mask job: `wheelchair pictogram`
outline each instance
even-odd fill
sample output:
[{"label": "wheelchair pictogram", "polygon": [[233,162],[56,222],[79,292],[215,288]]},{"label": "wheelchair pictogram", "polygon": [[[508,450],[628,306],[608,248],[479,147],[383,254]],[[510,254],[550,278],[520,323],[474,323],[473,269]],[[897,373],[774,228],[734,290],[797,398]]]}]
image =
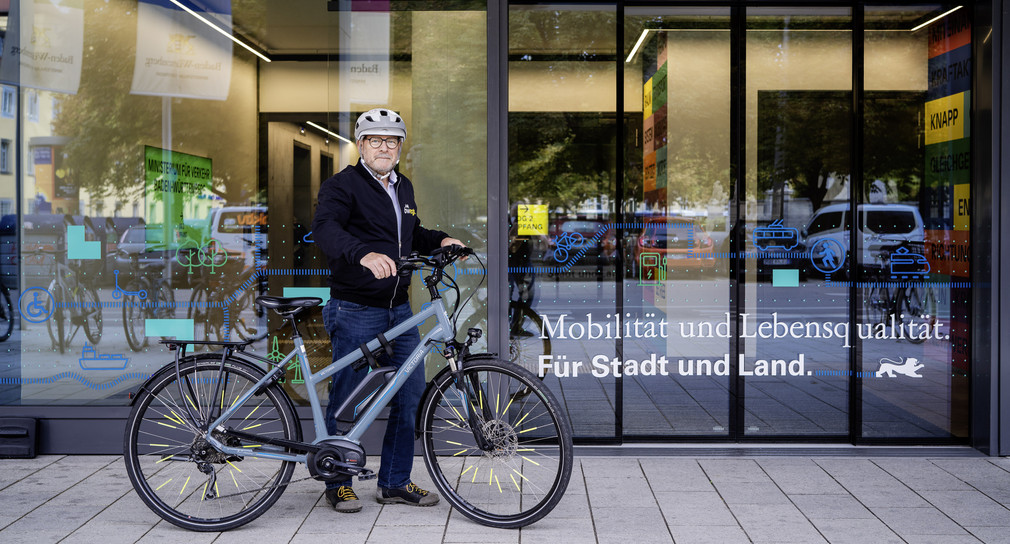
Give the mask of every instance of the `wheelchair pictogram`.
[{"label": "wheelchair pictogram", "polygon": [[55,302],[51,294],[47,289],[39,287],[32,287],[24,291],[19,298],[19,310],[26,321],[33,323],[42,323],[48,320],[52,315],[55,309]]},{"label": "wheelchair pictogram", "polygon": [[561,263],[566,262],[569,258],[569,250],[578,248],[584,244],[584,237],[580,234],[576,232],[569,233],[565,232],[556,237],[555,242],[555,248],[552,255],[555,261]]}]

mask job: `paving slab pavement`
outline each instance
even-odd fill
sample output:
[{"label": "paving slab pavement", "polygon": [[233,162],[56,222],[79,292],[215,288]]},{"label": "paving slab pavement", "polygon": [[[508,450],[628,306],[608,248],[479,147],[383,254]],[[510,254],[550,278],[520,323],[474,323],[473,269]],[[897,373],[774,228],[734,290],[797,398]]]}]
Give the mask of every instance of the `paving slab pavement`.
[{"label": "paving slab pavement", "polygon": [[[358,514],[341,514],[333,511],[322,497],[322,483],[312,481],[293,483],[271,510],[244,527],[225,533],[195,533],[182,530],[160,519],[144,505],[133,490],[120,457],[47,455],[31,459],[0,459],[0,543],[99,543],[103,544],[171,542],[228,544],[258,539],[269,543],[384,543],[400,541],[412,543],[565,544],[631,542],[635,544],[670,543],[680,544],[787,543],[893,543],[958,542],[1010,543],[1010,460],[980,456],[931,456],[927,450],[920,456],[828,455],[660,455],[577,455],[569,490],[553,513],[538,523],[519,530],[496,530],[477,525],[452,510],[444,501],[431,509],[373,503],[375,480],[355,484],[365,508]],[[420,458],[415,462],[414,479],[422,487],[433,489]],[[299,465],[294,479],[307,477],[307,471]]]}]

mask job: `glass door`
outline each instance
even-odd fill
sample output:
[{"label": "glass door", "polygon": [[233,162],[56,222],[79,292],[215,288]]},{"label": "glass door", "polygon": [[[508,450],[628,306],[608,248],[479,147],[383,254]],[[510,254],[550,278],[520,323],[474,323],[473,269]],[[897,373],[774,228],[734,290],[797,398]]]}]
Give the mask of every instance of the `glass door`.
[{"label": "glass door", "polygon": [[509,202],[508,275],[510,298],[510,359],[541,375],[567,410],[578,438],[612,440],[619,435],[620,385],[617,322],[621,323],[615,278],[618,272],[616,189],[619,121],[616,85],[616,9],[614,4],[534,4],[509,7],[508,106],[508,194]]},{"label": "glass door", "polygon": [[621,230],[623,311],[622,318],[624,435],[645,436],[729,437],[733,399],[732,301],[729,269],[731,122],[730,10],[726,8],[681,8],[629,7],[625,11],[622,63],[629,119],[624,131],[628,148],[620,197],[623,226]]},{"label": "glass door", "polygon": [[849,428],[850,332],[849,297],[850,260],[848,254],[851,216],[849,212],[852,154],[852,21],[850,8],[761,8],[746,9],[744,48],[744,191],[741,195],[746,233],[741,260],[747,275],[738,309],[740,352],[736,354],[742,393],[742,436],[847,436]]}]

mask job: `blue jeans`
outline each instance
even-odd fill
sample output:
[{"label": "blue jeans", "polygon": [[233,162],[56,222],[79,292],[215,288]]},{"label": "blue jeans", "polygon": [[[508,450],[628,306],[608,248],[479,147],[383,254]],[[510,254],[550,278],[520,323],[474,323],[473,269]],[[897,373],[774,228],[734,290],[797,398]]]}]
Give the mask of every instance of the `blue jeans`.
[{"label": "blue jeans", "polygon": [[[416,413],[425,387],[424,375],[421,364],[408,378],[389,404],[390,412],[384,437],[377,483],[380,488],[401,488],[409,483],[414,454],[414,433]],[[331,298],[323,310],[324,325],[331,339],[334,361],[359,348],[361,344],[373,340],[377,335],[408,319],[413,315],[409,304],[402,304],[391,309],[372,307]],[[337,432],[335,412],[367,373],[368,367],[355,372],[348,366],[335,374],[326,412],[326,428],[331,435]],[[416,327],[393,340],[394,353],[390,362],[384,354],[379,360],[384,364],[400,367],[420,342],[420,336]],[[327,482],[328,489],[351,484],[350,477],[342,481]]]}]

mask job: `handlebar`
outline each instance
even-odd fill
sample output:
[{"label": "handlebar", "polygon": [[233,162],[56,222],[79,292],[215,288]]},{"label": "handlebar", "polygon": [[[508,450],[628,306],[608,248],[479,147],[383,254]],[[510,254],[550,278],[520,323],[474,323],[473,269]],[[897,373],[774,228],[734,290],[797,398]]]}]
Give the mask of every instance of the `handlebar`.
[{"label": "handlebar", "polygon": [[401,276],[409,276],[413,271],[428,267],[434,269],[439,276],[446,266],[448,266],[457,260],[473,254],[473,250],[468,247],[461,246],[457,244],[441,247],[432,251],[429,257],[420,256],[418,252],[413,252],[407,257],[397,261],[397,273]]}]

